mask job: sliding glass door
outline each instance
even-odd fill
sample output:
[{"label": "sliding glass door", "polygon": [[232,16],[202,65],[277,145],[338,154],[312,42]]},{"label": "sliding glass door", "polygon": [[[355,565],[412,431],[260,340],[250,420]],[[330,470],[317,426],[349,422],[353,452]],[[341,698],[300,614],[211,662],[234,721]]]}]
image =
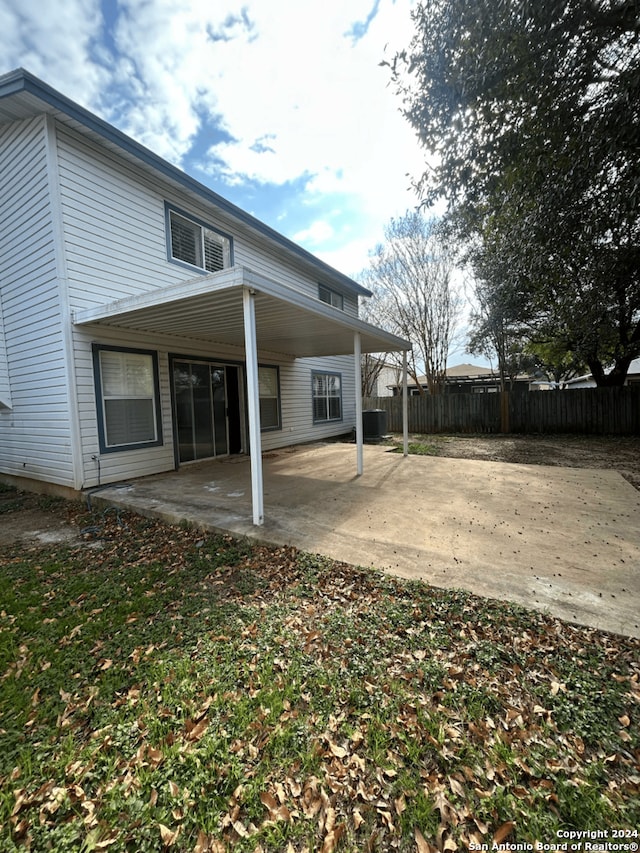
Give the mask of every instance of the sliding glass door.
[{"label": "sliding glass door", "polygon": [[182,361],[175,360],[173,364],[174,395],[176,408],[176,423],[179,463],[229,454],[229,431],[228,424],[226,366],[211,363]]}]

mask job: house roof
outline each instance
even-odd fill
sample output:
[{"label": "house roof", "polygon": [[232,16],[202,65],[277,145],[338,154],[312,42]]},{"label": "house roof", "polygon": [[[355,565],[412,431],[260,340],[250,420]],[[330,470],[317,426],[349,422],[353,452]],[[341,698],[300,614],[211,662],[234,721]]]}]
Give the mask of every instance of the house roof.
[{"label": "house roof", "polygon": [[[627,378],[640,376],[640,358],[632,359],[627,372]],[[568,385],[576,384],[586,382],[594,382],[592,373],[589,373],[574,377],[566,381],[565,384]]]},{"label": "house roof", "polygon": [[232,203],[97,116],[60,93],[24,69],[20,68],[0,76],[0,123],[26,119],[44,112],[53,116],[61,123],[83,133],[97,143],[118,154],[138,167],[160,175],[167,181],[221,211],[247,228],[272,243],[325,282],[339,287],[356,295],[371,296],[371,292],[349,277],[338,271],[286,237]]},{"label": "house roof", "polygon": [[447,377],[484,378],[497,375],[491,367],[483,367],[465,363],[447,368],[445,372]]},{"label": "house roof", "polygon": [[[473,380],[478,380],[495,379],[499,378],[499,374],[491,368],[487,367],[482,367],[469,364],[462,364],[447,368],[444,375],[449,379],[454,379],[460,381],[464,379]],[[428,381],[426,376],[422,375],[417,378],[421,385],[427,385]],[[410,383],[415,386],[416,382]]]},{"label": "house roof", "polygon": [[260,352],[299,357],[354,354],[354,332],[360,334],[362,352],[380,352],[410,349],[410,343],[331,306],[245,268],[234,267],[219,272],[77,312],[73,320],[77,326],[103,325],[204,341],[244,349],[243,289],[248,288],[255,296],[256,336]]}]

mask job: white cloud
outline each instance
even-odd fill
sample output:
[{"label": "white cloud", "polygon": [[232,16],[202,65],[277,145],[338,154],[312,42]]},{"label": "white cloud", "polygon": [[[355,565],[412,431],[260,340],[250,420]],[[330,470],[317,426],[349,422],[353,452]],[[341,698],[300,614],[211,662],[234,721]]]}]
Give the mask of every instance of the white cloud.
[{"label": "white cloud", "polygon": [[356,277],[369,266],[369,254],[375,247],[375,238],[372,244],[371,238],[368,236],[344,241],[337,248],[321,249],[314,252],[318,257],[334,268],[343,272],[348,276]]},{"label": "white cloud", "polygon": [[99,102],[101,92],[108,84],[108,71],[99,61],[95,40],[100,36],[101,16],[99,0],[54,0],[45,4],[40,0],[10,0],[0,5],[0,53],[3,63],[2,72],[21,66],[84,105],[94,105]]},{"label": "white cloud", "polygon": [[299,243],[312,244],[316,244],[324,242],[334,236],[335,230],[329,223],[324,220],[319,220],[312,223],[310,227],[294,234],[292,239]]},{"label": "white cloud", "polygon": [[[162,156],[182,166],[197,137],[199,153],[211,133],[208,161],[204,164],[222,195],[225,184],[266,186],[297,182],[305,187],[301,198],[317,221],[311,225],[285,217],[281,221],[314,251],[361,258],[356,270],[367,263],[360,246],[367,233],[368,250],[382,237],[382,224],[416,203],[408,175],[420,174],[424,161],[412,130],[399,112],[400,103],[389,85],[389,71],[378,64],[408,44],[412,34],[411,0],[269,0],[248,0],[240,7],[230,0],[123,0],[106,6],[98,0],[6,0],[0,9],[0,52],[9,68],[23,65],[66,94],[100,114]],[[329,206],[341,203],[343,218],[350,217],[351,230],[338,226],[338,216],[321,211],[326,196]],[[109,9],[114,21],[103,20],[102,9]],[[225,130],[229,141],[218,141],[220,126]]]},{"label": "white cloud", "polygon": [[[220,54],[220,83],[216,99],[234,141],[217,144],[211,153],[226,164],[223,174],[232,179],[242,176],[249,180],[279,183],[310,172],[307,191],[314,194],[342,192],[362,194],[369,213],[396,213],[398,204],[410,205],[414,201],[406,191],[410,182],[406,175],[422,163],[413,132],[399,113],[399,101],[388,86],[389,72],[378,65],[385,56],[385,44],[391,42],[387,55],[406,45],[411,35],[409,0],[383,0],[366,34],[356,42],[347,34],[355,22],[365,20],[371,8],[371,1],[345,4],[339,0],[316,5],[316,14],[309,14],[309,4],[292,3],[288,0],[273,0],[271,4],[247,8],[255,24],[254,37],[225,43]],[[270,132],[270,152],[257,152],[251,146],[266,132]]]}]

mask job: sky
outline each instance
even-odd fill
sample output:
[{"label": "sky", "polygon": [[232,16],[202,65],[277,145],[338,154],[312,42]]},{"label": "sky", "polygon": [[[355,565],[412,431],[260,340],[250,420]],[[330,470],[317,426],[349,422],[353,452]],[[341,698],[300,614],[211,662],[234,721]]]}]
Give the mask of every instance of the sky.
[{"label": "sky", "polygon": [[414,0],[251,0],[238,4],[222,0],[33,0],[0,0],[0,74],[21,66],[344,273],[355,277],[367,267],[369,254],[382,239],[385,223],[419,203],[410,183],[424,171],[424,157],[412,128],[400,113],[401,101],[390,84],[390,69],[379,64],[409,45],[413,30],[410,12]]}]

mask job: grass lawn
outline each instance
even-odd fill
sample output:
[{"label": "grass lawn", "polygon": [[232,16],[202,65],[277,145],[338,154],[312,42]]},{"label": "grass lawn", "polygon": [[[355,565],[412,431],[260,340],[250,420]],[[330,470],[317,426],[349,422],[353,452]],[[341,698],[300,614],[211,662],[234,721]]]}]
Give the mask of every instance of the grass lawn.
[{"label": "grass lawn", "polygon": [[575,832],[597,832],[609,842],[640,827],[640,642],[569,625],[521,608],[393,578],[287,548],[266,548],[113,512],[89,514],[73,506],[74,522],[86,532],[73,546],[8,546],[0,556],[0,850],[46,851],[324,851],[423,851],[481,849],[479,845],[539,843],[558,848]]}]

